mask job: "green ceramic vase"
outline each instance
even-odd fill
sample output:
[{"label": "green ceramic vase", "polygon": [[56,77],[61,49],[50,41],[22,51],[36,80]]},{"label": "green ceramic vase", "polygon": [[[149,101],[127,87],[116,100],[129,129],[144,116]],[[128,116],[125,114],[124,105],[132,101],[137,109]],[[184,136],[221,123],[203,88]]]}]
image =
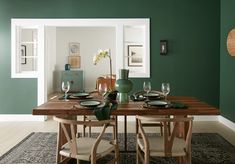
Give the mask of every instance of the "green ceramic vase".
[{"label": "green ceramic vase", "polygon": [[128,94],[132,89],[133,85],[132,81],[131,81],[128,79],[129,75],[129,70],[127,69],[120,69],[119,72],[119,79],[116,81],[115,86],[116,90],[119,92],[119,101],[120,103],[124,103],[129,101],[129,98]]}]

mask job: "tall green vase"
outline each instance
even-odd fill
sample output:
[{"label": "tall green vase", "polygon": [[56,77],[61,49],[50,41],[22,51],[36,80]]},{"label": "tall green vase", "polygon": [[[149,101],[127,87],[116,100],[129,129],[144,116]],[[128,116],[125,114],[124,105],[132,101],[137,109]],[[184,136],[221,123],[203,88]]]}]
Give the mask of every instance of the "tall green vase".
[{"label": "tall green vase", "polygon": [[121,103],[125,103],[129,101],[129,97],[128,94],[132,89],[133,85],[132,81],[131,81],[128,79],[129,75],[129,70],[127,69],[120,69],[119,72],[119,79],[116,81],[115,86],[116,89],[119,93],[119,102]]}]

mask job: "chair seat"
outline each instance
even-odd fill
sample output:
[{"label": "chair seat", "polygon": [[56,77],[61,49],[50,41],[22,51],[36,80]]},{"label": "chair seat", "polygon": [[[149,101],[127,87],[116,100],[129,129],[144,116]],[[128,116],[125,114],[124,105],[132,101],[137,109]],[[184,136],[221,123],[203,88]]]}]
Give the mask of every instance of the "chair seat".
[{"label": "chair seat", "polygon": [[[75,158],[82,160],[89,161],[91,160],[91,153],[92,147],[94,144],[96,140],[96,138],[89,138],[85,137],[83,138],[77,138],[77,146],[79,146],[78,153]],[[111,151],[115,150],[115,146],[110,143],[110,141],[105,140],[101,140],[99,145],[98,146],[97,151],[97,155],[96,153],[97,158],[100,158],[110,153],[110,151]],[[71,157],[70,146],[69,148],[69,143],[67,143],[63,145],[62,148],[59,153],[64,156]]]},{"label": "chair seat", "polygon": [[[149,136],[147,137],[149,142],[150,148],[149,147],[150,152],[150,156],[165,156],[164,149],[164,144],[163,137],[161,136]],[[185,150],[186,146],[186,143],[184,139],[179,138],[175,138],[173,143],[172,152],[172,156],[185,156],[186,154]],[[139,138],[137,141],[142,151],[145,149],[143,139]]]},{"label": "chair seat", "polygon": [[86,120],[97,120],[96,116],[90,115],[92,116],[88,115],[84,117],[86,117]]}]

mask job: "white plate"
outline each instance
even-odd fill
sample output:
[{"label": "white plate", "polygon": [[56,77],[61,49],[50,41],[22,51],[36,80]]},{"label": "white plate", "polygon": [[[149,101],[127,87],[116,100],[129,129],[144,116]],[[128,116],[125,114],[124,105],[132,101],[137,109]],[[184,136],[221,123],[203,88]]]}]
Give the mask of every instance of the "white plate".
[{"label": "white plate", "polygon": [[155,100],[157,101],[150,101],[149,100],[148,105],[155,106],[164,106],[168,104],[166,101],[161,101]]}]

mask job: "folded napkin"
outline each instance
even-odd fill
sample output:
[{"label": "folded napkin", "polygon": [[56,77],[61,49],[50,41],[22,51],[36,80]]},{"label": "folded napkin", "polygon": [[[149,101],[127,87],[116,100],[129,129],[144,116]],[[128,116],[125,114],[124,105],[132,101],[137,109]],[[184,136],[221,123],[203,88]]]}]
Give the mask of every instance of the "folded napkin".
[{"label": "folded napkin", "polygon": [[187,109],[188,107],[188,106],[180,102],[170,102],[165,105],[150,105],[149,106],[148,101],[145,101],[144,105],[143,106],[143,107],[148,108],[161,108],[166,109],[167,108],[182,109]]},{"label": "folded napkin", "polygon": [[171,107],[177,109],[184,109],[188,108],[188,106],[180,102],[171,102]]}]

